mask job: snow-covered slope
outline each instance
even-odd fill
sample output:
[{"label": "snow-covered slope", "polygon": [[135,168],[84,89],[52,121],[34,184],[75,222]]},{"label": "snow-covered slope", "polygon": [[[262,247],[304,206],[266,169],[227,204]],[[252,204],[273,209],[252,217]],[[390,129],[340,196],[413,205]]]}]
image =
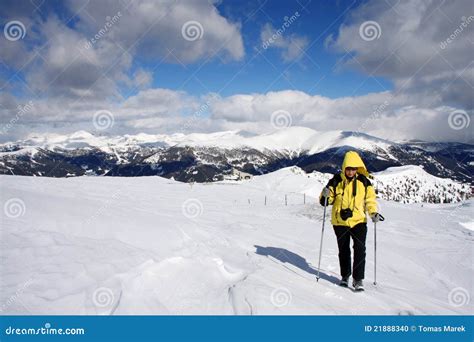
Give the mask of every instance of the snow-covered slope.
[{"label": "snow-covered slope", "polygon": [[[426,172],[421,166],[409,165],[408,166],[392,167],[380,172],[373,173],[373,184],[377,192],[377,196],[381,199],[406,203],[457,203],[470,198],[471,189],[469,185],[457,182],[450,179],[446,179],[435,177]],[[301,168],[295,166],[284,168],[266,175],[255,177],[248,182],[249,186],[257,186],[261,189],[270,189],[282,191],[288,194],[304,194],[315,197],[319,196],[321,185],[326,185],[332,174],[316,172],[306,174]]]},{"label": "snow-covered slope", "polygon": [[[301,168],[294,166],[292,167],[287,167],[265,175],[254,177],[250,180],[244,182],[247,187],[257,188],[262,191],[274,192],[275,191],[284,193],[290,196],[308,195],[315,198],[319,196],[321,189],[332,176],[331,174],[316,172],[309,174],[305,173]],[[303,200],[305,199],[300,196]]]},{"label": "snow-covered slope", "polygon": [[420,202],[443,203],[459,202],[470,197],[471,189],[469,185],[460,183],[449,179],[445,179],[433,176],[428,173],[420,166],[408,165],[399,167],[392,167],[380,172],[374,174],[374,184],[379,194],[379,196],[387,200],[392,200],[404,203],[416,203]]},{"label": "snow-covered slope", "polygon": [[[378,286],[373,286],[373,226],[369,223],[365,294],[338,287],[338,264],[336,239],[328,223],[324,238],[321,279],[318,283],[315,278],[323,210],[310,195],[319,193],[326,175],[304,175],[296,169],[286,169],[244,182],[224,182],[205,184],[185,184],[158,177],[92,177],[58,178],[0,176],[0,200],[4,210],[0,212],[0,255],[2,259],[0,274],[0,309],[7,314],[355,314],[472,314],[473,304],[468,299],[472,289],[472,233],[473,203],[429,205],[409,204],[381,201],[380,207],[387,220],[378,225]],[[301,191],[308,192],[305,205]]]}]

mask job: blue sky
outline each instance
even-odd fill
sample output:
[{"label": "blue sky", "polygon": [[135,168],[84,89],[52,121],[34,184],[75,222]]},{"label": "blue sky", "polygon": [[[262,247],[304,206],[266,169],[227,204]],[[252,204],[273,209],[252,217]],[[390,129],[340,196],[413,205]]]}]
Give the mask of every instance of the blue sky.
[{"label": "blue sky", "polygon": [[[266,1],[248,3],[244,1],[223,2],[217,7],[222,14],[235,21],[242,23],[242,30],[246,54],[244,60],[225,64],[219,58],[208,61],[201,61],[185,66],[178,64],[157,68],[154,85],[158,87],[170,87],[174,89],[182,89],[195,94],[202,94],[212,90],[226,96],[238,93],[245,93],[275,91],[288,89],[301,90],[311,94],[319,94],[332,98],[359,95],[392,89],[390,82],[380,77],[368,77],[364,74],[350,70],[336,70],[338,62],[342,55],[325,47],[325,39],[330,33],[337,34],[337,30],[352,8],[360,5],[360,1],[342,1],[336,5],[326,2],[305,1],[297,2]],[[307,51],[296,60],[289,62],[283,60],[279,50],[271,48],[265,50],[261,48],[260,33],[263,26],[269,22],[277,29],[284,23],[284,17],[299,11],[300,16],[286,33],[290,35],[306,36],[310,41]]]},{"label": "blue sky", "polygon": [[[0,116],[4,124],[0,140],[24,137],[34,131],[68,133],[78,129],[95,130],[91,120],[98,111],[108,111],[114,124],[101,134],[118,134],[142,132],[163,132],[196,131],[241,130],[262,133],[278,129],[270,120],[275,112],[285,111],[289,124],[321,130],[352,130],[395,139],[410,139],[470,141],[473,136],[469,127],[473,106],[474,67],[472,63],[473,3],[467,0],[453,2],[402,0],[319,1],[311,0],[286,1],[266,0],[253,1],[115,0],[19,1],[5,0],[0,11],[2,34],[0,38]],[[190,128],[182,122],[199,113],[199,123]],[[464,123],[460,130],[451,126],[459,116]],[[26,111],[18,109],[31,102],[31,108]],[[188,36],[190,26],[198,36]]]},{"label": "blue sky", "polygon": [[[218,92],[227,97],[231,94],[276,91],[290,89],[303,91],[309,94],[318,94],[332,98],[360,95],[393,89],[391,82],[383,77],[371,76],[346,68],[340,68],[340,60],[344,55],[325,47],[325,40],[329,34],[336,35],[340,25],[349,18],[352,9],[362,5],[364,1],[342,1],[334,2],[305,0],[290,2],[261,0],[253,2],[239,0],[216,3],[216,9],[226,18],[241,25],[241,33],[244,40],[245,57],[237,61],[224,61],[217,57],[206,58],[183,64],[179,62],[162,62],[158,59],[148,56],[136,56],[131,72],[141,67],[151,71],[153,75],[153,86],[185,91],[195,95],[202,95],[210,92]],[[263,49],[260,35],[263,25],[270,23],[277,30],[284,22],[285,16],[290,16],[297,12],[301,14],[284,35],[295,35],[308,38],[308,43],[304,53],[294,60],[284,61],[279,50],[274,48]],[[34,11],[44,20],[54,13],[65,25],[74,30],[80,21],[60,0],[42,4],[41,8]],[[2,68],[2,72],[7,77],[16,76],[23,79],[23,72],[14,69]],[[126,97],[137,93],[123,88],[122,95]]]}]

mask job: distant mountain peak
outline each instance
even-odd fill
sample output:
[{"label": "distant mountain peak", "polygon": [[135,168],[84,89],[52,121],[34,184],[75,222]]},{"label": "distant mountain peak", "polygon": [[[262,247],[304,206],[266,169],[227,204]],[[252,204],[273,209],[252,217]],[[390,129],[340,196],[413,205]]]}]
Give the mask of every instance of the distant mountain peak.
[{"label": "distant mountain peak", "polygon": [[[345,151],[355,150],[360,153],[370,172],[384,170],[392,166],[411,165],[423,165],[425,171],[432,175],[471,182],[474,165],[474,149],[472,145],[454,143],[432,144],[401,144],[378,138],[365,133],[348,131],[318,131],[305,127],[294,126],[258,135],[236,130],[210,133],[141,134],[114,136],[98,135],[85,131],[78,131],[68,135],[54,134],[32,134],[25,140],[0,145],[0,173],[59,177],[89,175],[127,176],[157,175],[187,182],[206,182],[219,180],[237,171],[258,175],[287,167],[298,166],[306,172],[318,171],[333,173],[339,171]],[[414,172],[413,166],[409,171]]]}]

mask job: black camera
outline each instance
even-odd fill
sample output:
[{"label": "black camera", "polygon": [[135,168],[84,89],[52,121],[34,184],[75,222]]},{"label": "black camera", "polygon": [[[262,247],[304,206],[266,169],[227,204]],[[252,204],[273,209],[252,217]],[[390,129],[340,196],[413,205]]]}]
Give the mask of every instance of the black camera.
[{"label": "black camera", "polygon": [[341,217],[344,221],[353,216],[353,213],[351,209],[349,208],[345,208],[347,209],[341,209],[340,214]]}]

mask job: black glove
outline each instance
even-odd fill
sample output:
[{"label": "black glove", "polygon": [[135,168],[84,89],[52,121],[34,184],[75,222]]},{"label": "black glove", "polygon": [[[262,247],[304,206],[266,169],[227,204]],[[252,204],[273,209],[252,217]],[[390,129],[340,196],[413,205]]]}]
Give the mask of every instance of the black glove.
[{"label": "black glove", "polygon": [[379,213],[375,213],[370,216],[372,220],[372,222],[375,222],[373,223],[384,221],[384,217],[380,214]]},{"label": "black glove", "polygon": [[326,198],[330,196],[330,189],[328,187],[324,187],[326,188],[323,188],[322,193],[322,197],[325,197]]},{"label": "black glove", "polygon": [[328,187],[324,187],[326,188],[323,188],[322,193],[321,191],[320,204],[323,206],[325,206],[329,204],[328,201],[329,201],[330,191]]}]

